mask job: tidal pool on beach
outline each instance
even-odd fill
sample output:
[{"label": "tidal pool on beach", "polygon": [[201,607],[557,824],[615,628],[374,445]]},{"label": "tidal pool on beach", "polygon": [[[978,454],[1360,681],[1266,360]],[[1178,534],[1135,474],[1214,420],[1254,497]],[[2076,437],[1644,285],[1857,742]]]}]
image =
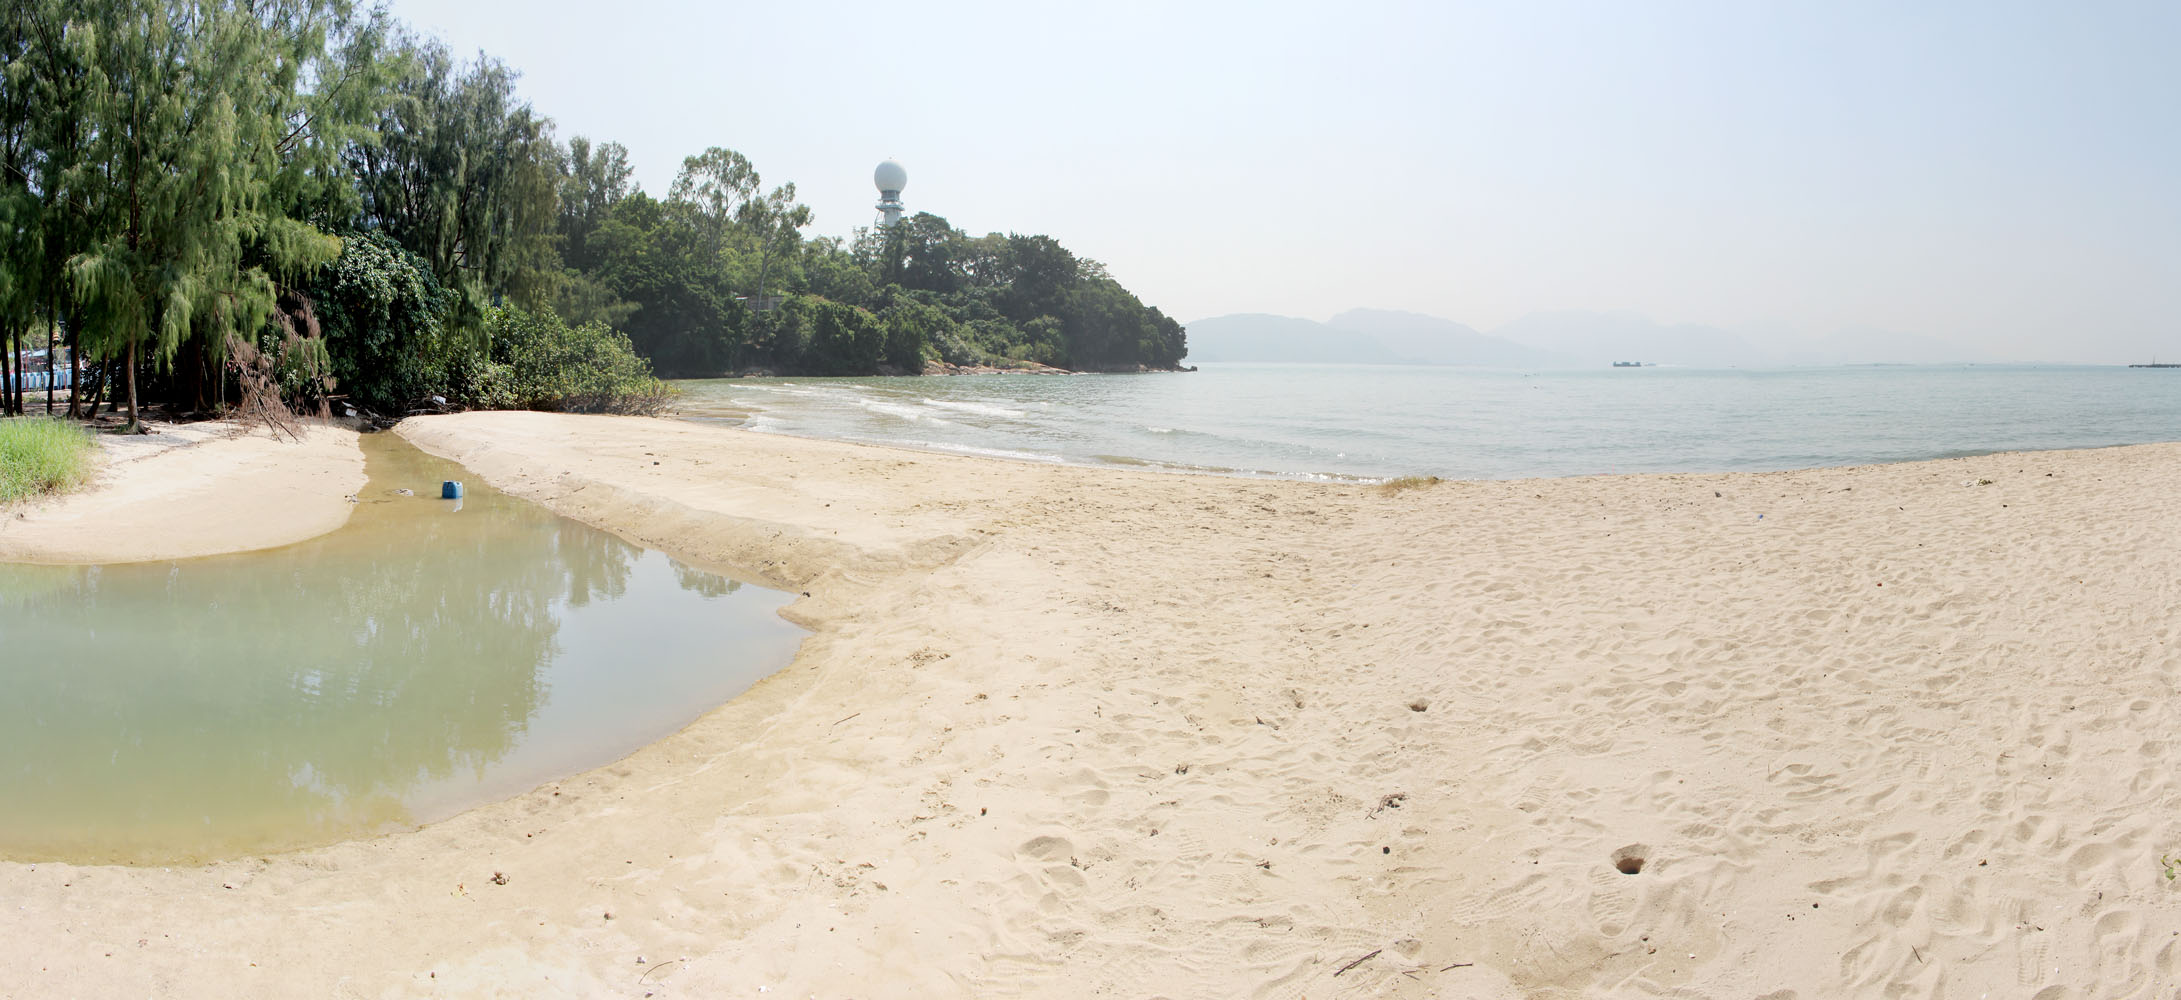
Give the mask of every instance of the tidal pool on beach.
[{"label": "tidal pool on beach", "polygon": [[[0,859],[142,864],[199,861],[323,844],[427,823],[617,759],[682,727],[788,662],[804,633],[778,616],[789,596],[692,567],[499,492],[389,433],[364,436],[369,481],[347,526],[315,540],[265,551],[178,561],[90,566],[0,566]],[[463,501],[438,500],[442,480],[466,481]]]}]

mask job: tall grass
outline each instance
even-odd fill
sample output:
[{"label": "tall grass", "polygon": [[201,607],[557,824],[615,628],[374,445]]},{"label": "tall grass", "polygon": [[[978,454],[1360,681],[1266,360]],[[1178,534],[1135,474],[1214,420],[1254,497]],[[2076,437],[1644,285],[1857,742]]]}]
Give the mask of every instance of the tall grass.
[{"label": "tall grass", "polygon": [[60,419],[26,418],[0,419],[0,505],[12,504],[38,495],[70,491],[82,485],[90,475],[94,442],[85,431]]}]

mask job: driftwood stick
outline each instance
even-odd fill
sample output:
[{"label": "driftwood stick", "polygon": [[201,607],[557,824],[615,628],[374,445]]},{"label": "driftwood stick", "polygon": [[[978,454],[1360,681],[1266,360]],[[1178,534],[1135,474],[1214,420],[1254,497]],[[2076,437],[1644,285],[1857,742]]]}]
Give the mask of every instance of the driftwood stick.
[{"label": "driftwood stick", "polygon": [[1379,949],[1371,952],[1345,965],[1333,974],[1336,977],[1375,957],[1381,953],[1383,949]]}]

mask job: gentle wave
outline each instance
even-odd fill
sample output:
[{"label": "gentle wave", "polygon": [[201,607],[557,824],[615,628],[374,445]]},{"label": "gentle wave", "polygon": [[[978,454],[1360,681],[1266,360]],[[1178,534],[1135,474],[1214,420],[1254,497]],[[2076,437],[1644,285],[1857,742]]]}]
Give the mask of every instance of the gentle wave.
[{"label": "gentle wave", "polygon": [[932,399],[921,400],[923,405],[957,412],[1016,419],[1029,416],[1025,410],[974,402]]},{"label": "gentle wave", "polygon": [[1199,373],[1089,376],[1063,379],[1000,375],[939,379],[722,380],[683,383],[682,411],[692,418],[736,422],[757,430],[1034,461],[1133,466],[1182,472],[1337,481],[1372,481],[1406,474],[1478,479],[1611,473],[1753,470],[1865,464],[2019,450],[2089,447],[2167,440],[2181,436],[2181,394],[2174,379],[2118,368],[2016,366],[1843,368],[1715,371],[1665,368],[1529,373],[1455,368],[1206,364]]},{"label": "gentle wave", "polygon": [[898,417],[913,422],[951,423],[943,418],[929,413],[920,412],[917,408],[870,399],[856,399],[856,404],[863,409],[872,412]]},{"label": "gentle wave", "polygon": [[968,445],[948,442],[918,440],[890,441],[869,442],[963,455],[1024,461],[1067,464],[1068,460],[1064,455]]}]

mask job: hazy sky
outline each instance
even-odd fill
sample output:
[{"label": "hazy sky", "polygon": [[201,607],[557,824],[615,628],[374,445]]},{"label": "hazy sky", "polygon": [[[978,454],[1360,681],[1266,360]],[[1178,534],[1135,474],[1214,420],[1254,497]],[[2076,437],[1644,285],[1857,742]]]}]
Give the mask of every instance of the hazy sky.
[{"label": "hazy sky", "polygon": [[1629,309],[1660,319],[1807,335],[1860,327],[1921,333],[2023,359],[2118,361],[2181,357],[2181,3],[1284,3],[870,4],[395,0],[393,14],[469,53],[481,49],[522,72],[521,93],[571,134],[627,145],[645,190],[662,195],[684,156],[721,144],[749,155],[769,185],[792,181],[817,215],[812,235],[845,235],[874,219],[871,167],[890,156],[908,168],[905,202],[971,232],[1049,233],[1182,321],[1236,311],[1323,318],[1354,306],[1417,310],[1488,328],[1538,309]]}]

